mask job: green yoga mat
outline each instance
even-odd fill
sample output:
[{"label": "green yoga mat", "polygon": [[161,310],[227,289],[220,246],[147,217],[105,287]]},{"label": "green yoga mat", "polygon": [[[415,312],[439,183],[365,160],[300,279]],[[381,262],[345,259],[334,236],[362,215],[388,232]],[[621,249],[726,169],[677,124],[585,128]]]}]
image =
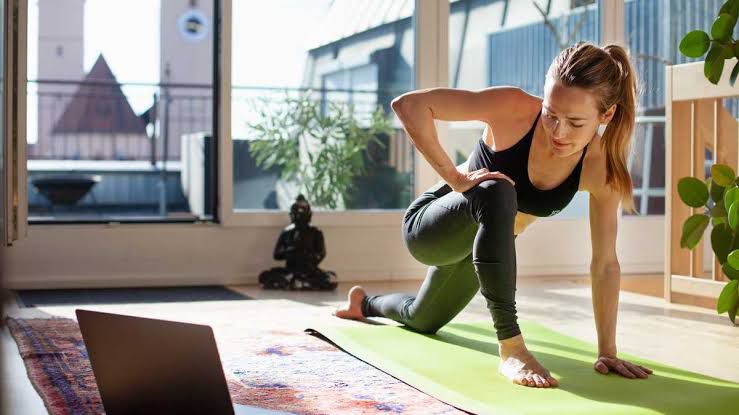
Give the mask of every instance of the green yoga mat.
[{"label": "green yoga mat", "polygon": [[[621,353],[619,357],[647,367],[655,372],[646,379],[628,379],[612,372],[604,376],[594,371],[593,364],[596,360],[597,348],[593,345],[548,329],[536,323],[518,320],[529,350],[560,382],[560,387],[548,389],[528,387],[514,384],[498,373],[498,348],[491,321],[472,324],[449,324],[434,335],[421,335],[403,327],[370,324],[353,327],[327,327],[309,328],[306,332],[323,337],[354,356],[429,395],[458,408],[476,414],[620,414],[651,414],[688,415],[739,414],[739,384],[694,373]],[[734,359],[736,356],[705,356],[710,359]],[[698,360],[702,356],[689,356]]]}]

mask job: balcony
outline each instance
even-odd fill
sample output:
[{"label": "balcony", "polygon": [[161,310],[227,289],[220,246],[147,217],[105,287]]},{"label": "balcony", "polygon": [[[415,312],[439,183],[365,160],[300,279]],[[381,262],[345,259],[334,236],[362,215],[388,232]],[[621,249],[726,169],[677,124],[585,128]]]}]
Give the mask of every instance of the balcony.
[{"label": "balcony", "polygon": [[[207,85],[118,83],[102,69],[94,67],[83,82],[34,80],[29,86],[29,110],[29,130],[28,161],[29,217],[35,223],[66,222],[149,221],[193,221],[213,218],[213,195],[212,108],[211,88]],[[381,90],[326,89],[322,90],[234,87],[232,109],[234,208],[238,210],[287,210],[297,191],[289,182],[280,178],[280,168],[260,168],[251,153],[250,146],[257,139],[248,124],[260,122],[266,113],[278,113],[290,98],[307,95],[317,102],[322,117],[329,113],[330,103],[345,103],[354,106],[354,116],[360,126],[368,122]],[[400,208],[409,202],[412,176],[412,145],[394,119],[394,132],[379,145],[371,144],[363,151],[367,172],[361,179],[363,192],[353,204],[342,208]],[[387,180],[400,183],[402,196],[387,199]],[[74,197],[70,194],[79,191],[79,182],[94,178],[87,190]],[[48,184],[53,183],[55,194],[68,197],[49,198]]]}]

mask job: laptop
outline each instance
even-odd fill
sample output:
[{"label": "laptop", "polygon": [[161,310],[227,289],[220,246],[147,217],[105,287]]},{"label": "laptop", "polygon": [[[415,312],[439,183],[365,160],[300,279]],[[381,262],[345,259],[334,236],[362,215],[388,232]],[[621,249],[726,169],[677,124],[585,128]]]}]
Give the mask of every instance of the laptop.
[{"label": "laptop", "polygon": [[232,404],[212,330],[209,326],[91,311],[78,309],[76,313],[83,338],[105,410],[107,415],[131,414],[146,415],[150,414],[273,415],[294,415],[250,406]]}]

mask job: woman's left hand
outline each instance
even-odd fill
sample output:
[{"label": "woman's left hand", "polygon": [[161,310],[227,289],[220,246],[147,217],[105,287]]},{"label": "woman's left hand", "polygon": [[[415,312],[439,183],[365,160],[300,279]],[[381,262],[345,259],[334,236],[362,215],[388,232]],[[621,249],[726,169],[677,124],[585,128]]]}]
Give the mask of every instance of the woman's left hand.
[{"label": "woman's left hand", "polygon": [[646,379],[648,375],[653,373],[651,369],[614,357],[600,356],[594,365],[594,369],[601,374],[606,374],[612,371],[614,371],[629,379],[639,378]]}]

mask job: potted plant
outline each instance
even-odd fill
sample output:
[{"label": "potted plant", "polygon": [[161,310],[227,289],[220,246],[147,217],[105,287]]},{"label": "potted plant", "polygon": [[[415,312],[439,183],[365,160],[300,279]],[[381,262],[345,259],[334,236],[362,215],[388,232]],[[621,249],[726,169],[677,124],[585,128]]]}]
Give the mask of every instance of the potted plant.
[{"label": "potted plant", "polygon": [[36,190],[45,197],[53,205],[60,205],[71,206],[75,205],[88,194],[93,187],[102,180],[100,175],[84,175],[67,174],[63,175],[54,175],[41,177],[33,179],[32,183]]},{"label": "potted plant", "polygon": [[714,164],[711,168],[711,177],[704,182],[694,177],[683,177],[678,183],[677,188],[681,200],[689,206],[696,208],[704,208],[703,212],[694,214],[687,219],[683,225],[680,246],[685,248],[693,250],[702,237],[709,223],[712,222],[711,241],[712,249],[722,267],[722,271],[730,280],[721,292],[717,304],[717,312],[721,314],[727,312],[730,319],[734,324],[739,305],[739,180],[731,167],[720,164]]},{"label": "potted plant", "polygon": [[362,123],[357,119],[353,105],[328,102],[325,111],[321,111],[320,101],[311,98],[311,90],[296,97],[285,96],[284,105],[271,105],[263,100],[257,109],[261,119],[257,122],[248,124],[255,138],[248,148],[258,167],[267,169],[276,166],[280,168],[280,178],[295,185],[298,192],[306,195],[314,206],[334,209],[347,206],[354,194],[356,180],[366,173],[365,155],[370,140],[381,147],[385,146],[378,137],[392,132],[392,127],[382,108],[378,107],[367,121]]},{"label": "potted plant", "polygon": [[[681,239],[681,247],[693,250],[699,242],[710,221],[713,226],[711,237],[712,249],[721,265],[722,272],[730,280],[720,293],[717,303],[717,310],[719,314],[727,313],[732,323],[736,324],[736,317],[739,306],[739,178],[731,167],[723,164],[713,164],[711,168],[711,177],[704,182],[694,177],[684,177],[679,180],[677,190],[682,201],[693,208],[704,208],[703,212],[695,214],[688,218],[683,225]],[[712,25],[710,35],[702,30],[690,31],[681,41],[679,47],[682,54],[689,57],[700,58],[708,51],[704,64],[704,75],[713,84],[719,83],[726,59],[739,58],[739,43],[732,37],[739,13],[739,0],[728,0],[722,6],[717,17]],[[731,72],[729,82],[733,87],[739,73],[739,61]]]}]

